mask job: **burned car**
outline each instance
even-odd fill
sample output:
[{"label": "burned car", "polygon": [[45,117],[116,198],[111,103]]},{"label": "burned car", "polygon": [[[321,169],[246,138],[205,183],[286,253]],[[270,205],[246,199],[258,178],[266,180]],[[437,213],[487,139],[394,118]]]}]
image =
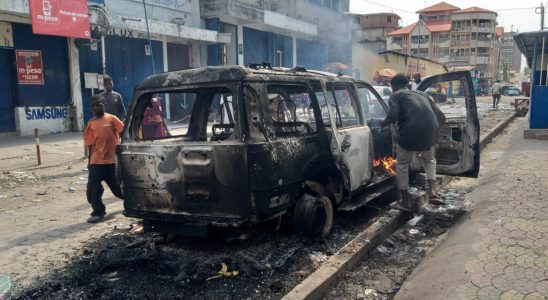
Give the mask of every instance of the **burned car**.
[{"label": "burned car", "polygon": [[[146,230],[205,236],[211,228],[230,227],[263,222],[288,215],[297,231],[309,236],[324,237],[330,232],[334,210],[352,210],[394,187],[394,178],[389,172],[376,167],[377,161],[394,155],[395,136],[393,127],[379,128],[378,121],[386,116],[387,105],[371,85],[345,76],[306,70],[302,68],[286,69],[255,65],[250,67],[226,66],[184,70],[149,76],[136,87],[117,154],[125,199],[125,216],[142,218]],[[470,76],[464,73],[454,75],[463,83],[469,117],[458,121],[442,132],[440,154],[440,174],[476,176],[479,168],[479,130]],[[152,104],[159,99],[168,110],[168,123]],[[164,131],[159,124],[150,131],[153,122],[167,124]]]}]

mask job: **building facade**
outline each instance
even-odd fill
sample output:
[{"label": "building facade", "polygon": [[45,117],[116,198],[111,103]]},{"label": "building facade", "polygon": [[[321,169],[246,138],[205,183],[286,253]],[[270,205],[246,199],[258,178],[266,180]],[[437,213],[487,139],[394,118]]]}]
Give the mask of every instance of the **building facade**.
[{"label": "building facade", "polygon": [[519,74],[521,70],[521,59],[522,55],[514,39],[515,32],[503,33],[501,46],[500,50],[499,73],[498,78],[510,84],[516,84],[520,82]]},{"label": "building facade", "polygon": [[351,57],[349,18],[347,14],[349,7],[349,0],[332,1],[318,0],[287,0],[283,1],[265,0],[200,0],[201,15],[205,20],[207,29],[216,31],[222,34],[230,34],[235,37],[228,45],[212,45],[208,47],[208,65],[234,64],[243,65],[254,63],[270,62],[272,66],[283,67],[293,67],[297,65],[312,69],[322,69],[326,63],[335,61],[349,64]]},{"label": "building facade", "polygon": [[[322,70],[325,64],[333,61],[351,64],[349,0],[288,0],[282,1],[236,0],[146,0],[146,6],[139,0],[88,0],[92,39],[84,39],[39,35],[32,32],[29,1],[13,0],[0,0],[0,98],[0,132],[16,132],[22,135],[31,135],[37,127],[44,133],[81,130],[91,117],[89,98],[95,93],[102,92],[101,78],[105,75],[112,77],[115,83],[114,90],[120,93],[127,108],[131,100],[135,85],[151,74],[187,68],[226,64],[243,65],[266,62],[273,66],[292,67],[297,65]],[[40,80],[25,82],[17,75],[16,60],[21,55],[32,55],[40,60]],[[177,109],[167,96],[163,101],[167,120],[171,120],[170,112]]]},{"label": "building facade", "polygon": [[376,53],[386,51],[387,39],[389,33],[398,29],[401,18],[397,14],[391,13],[378,13],[376,14],[371,14],[355,15],[354,20],[352,41],[354,45],[358,46]]},{"label": "building facade", "polygon": [[444,2],[441,2],[432,6],[417,11],[419,21],[413,24],[389,33],[387,41],[387,49],[430,59],[444,64],[450,68],[467,68],[477,70],[479,75],[486,78],[497,78],[499,62],[499,51],[502,34],[502,27],[496,27],[497,13],[483,8],[473,7],[463,9]]},{"label": "building facade", "polygon": [[[98,0],[88,1],[91,16],[91,40],[33,34],[29,12],[29,1],[11,0],[0,0],[0,80],[0,132],[16,132],[22,135],[34,134],[34,128],[39,128],[42,133],[82,130],[86,121],[91,117],[89,99],[92,94],[101,92],[98,82],[89,79],[106,73],[115,80],[115,90],[122,94],[126,107],[131,100],[134,86],[150,74],[172,70],[206,65],[208,45],[230,43],[231,36],[205,29],[198,1],[184,0],[163,1],[159,0],[147,0],[147,17],[142,2],[129,0]],[[17,66],[19,61],[28,57],[38,63],[36,69],[40,74],[30,79],[22,77]],[[100,11],[102,18],[92,18],[95,11]],[[169,114],[169,99],[165,99],[167,108]],[[150,35],[149,42],[147,31],[147,19]],[[106,19],[108,24],[96,21]]]}]

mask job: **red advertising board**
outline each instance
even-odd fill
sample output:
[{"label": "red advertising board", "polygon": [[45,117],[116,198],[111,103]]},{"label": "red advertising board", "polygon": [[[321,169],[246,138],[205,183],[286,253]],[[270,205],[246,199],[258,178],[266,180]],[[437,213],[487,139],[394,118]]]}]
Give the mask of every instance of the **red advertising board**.
[{"label": "red advertising board", "polygon": [[88,13],[88,5],[87,0],[29,0],[33,33],[40,34],[61,36],[83,38],[90,38],[90,25]]},{"label": "red advertising board", "polygon": [[16,54],[16,59],[18,79],[19,84],[44,84],[43,69],[42,58],[41,51],[37,50],[15,50]]}]

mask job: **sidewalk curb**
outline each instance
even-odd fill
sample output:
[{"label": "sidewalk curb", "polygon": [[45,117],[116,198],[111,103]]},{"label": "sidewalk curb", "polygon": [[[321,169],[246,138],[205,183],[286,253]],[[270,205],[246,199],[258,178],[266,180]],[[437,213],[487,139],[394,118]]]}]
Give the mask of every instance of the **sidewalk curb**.
[{"label": "sidewalk curb", "polygon": [[354,267],[359,261],[373,250],[389,236],[410,219],[409,214],[394,210],[389,215],[381,217],[342,248],[324,264],[284,296],[281,300],[312,299],[320,299],[326,295],[344,276],[346,271]]},{"label": "sidewalk curb", "polygon": [[518,116],[514,112],[511,116],[504,120],[500,122],[487,133],[481,136],[480,139],[480,150],[483,150],[493,139],[496,136],[506,128],[509,124],[512,121]]},{"label": "sidewalk curb", "polygon": [[[397,212],[380,218],[358,235],[303,281],[296,286],[281,299],[285,300],[308,299],[321,299],[335,286],[344,278],[346,271],[352,269],[364,257],[379,245],[409,219],[409,215],[401,212]],[[515,114],[500,122],[487,133],[480,137],[480,150],[482,150],[518,116]],[[440,179],[442,185],[447,184],[451,181],[452,176],[442,176]],[[441,240],[436,246],[441,245]]]}]

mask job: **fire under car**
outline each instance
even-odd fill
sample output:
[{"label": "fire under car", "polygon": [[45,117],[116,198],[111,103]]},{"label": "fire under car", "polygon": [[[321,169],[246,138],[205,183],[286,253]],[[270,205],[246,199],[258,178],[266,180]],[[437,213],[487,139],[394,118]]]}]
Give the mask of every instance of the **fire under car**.
[{"label": "fire under car", "polygon": [[[292,69],[276,68],[264,65],[208,67],[169,72],[148,77],[136,87],[117,152],[120,179],[123,185],[125,216],[142,218],[145,230],[205,237],[211,229],[255,224],[284,217],[291,221],[295,231],[313,237],[326,237],[330,231],[335,211],[354,210],[395,187],[394,176],[375,162],[394,158],[396,139],[394,127],[379,128],[378,123],[386,116],[388,105],[370,84],[348,77],[296,67]],[[430,77],[423,81],[420,89],[435,88],[439,92],[457,91],[463,103],[461,109],[441,128],[437,152],[438,174],[477,177],[479,169],[479,126],[472,80],[468,72],[457,72]],[[163,108],[169,108],[168,123],[163,116],[152,116],[153,101],[161,101]],[[149,130],[154,120],[165,126],[164,130]],[[418,160],[412,164],[415,170],[420,171]]]}]

